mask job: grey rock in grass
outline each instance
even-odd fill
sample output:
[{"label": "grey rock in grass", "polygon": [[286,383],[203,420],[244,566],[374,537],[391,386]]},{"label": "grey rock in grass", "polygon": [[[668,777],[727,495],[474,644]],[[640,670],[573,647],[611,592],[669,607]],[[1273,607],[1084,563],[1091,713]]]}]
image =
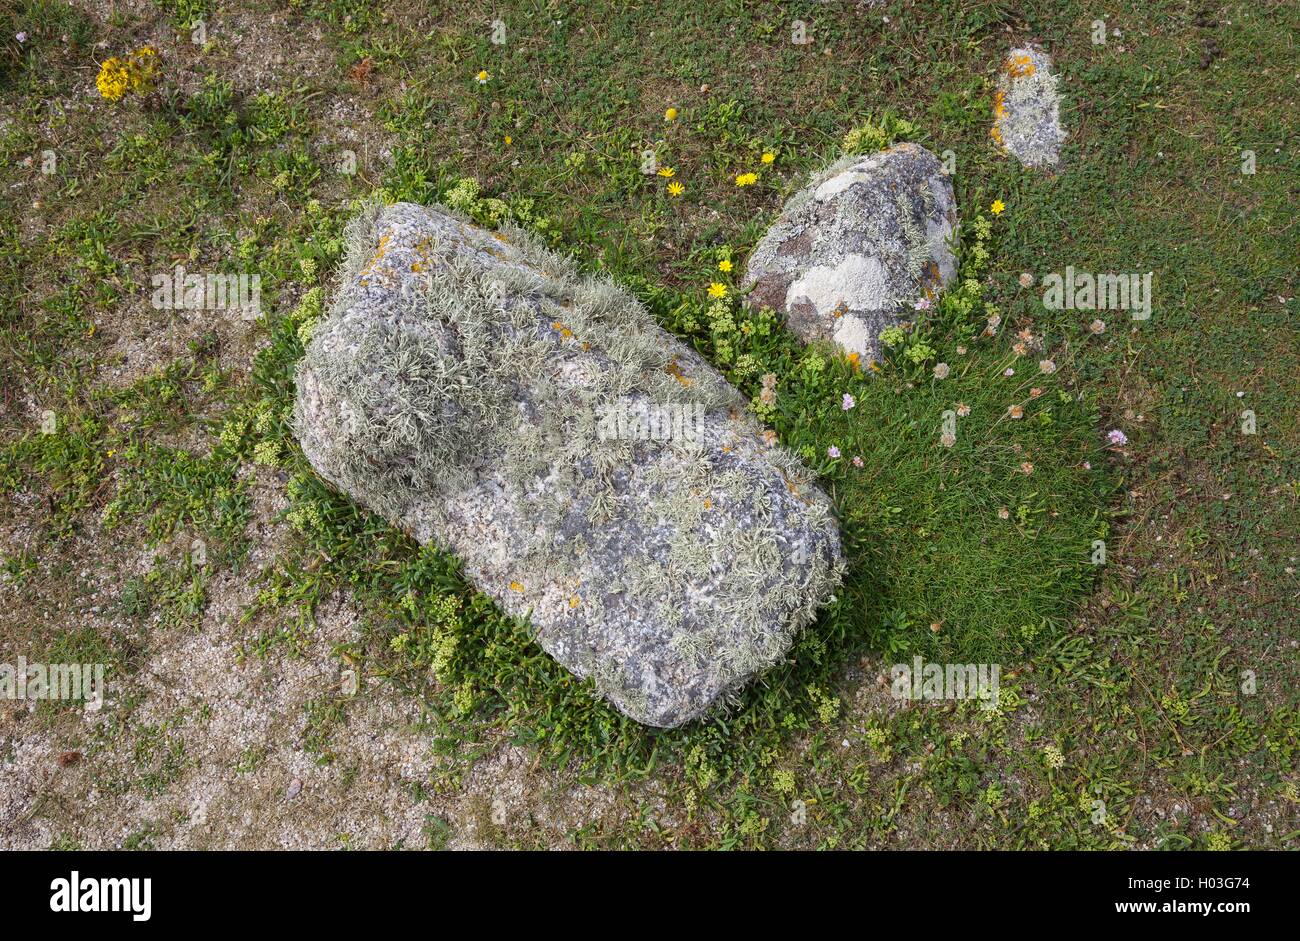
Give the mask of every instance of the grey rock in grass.
[{"label": "grey rock in grass", "polygon": [[937,158],[919,144],[903,143],[873,154],[843,158],[816,176],[809,185],[790,199],[749,258],[743,283],[750,305],[767,306],[787,316],[790,329],[807,341],[832,340],[847,352],[859,354],[865,362],[880,357],[879,337],[882,330],[914,316],[913,306],[936,293],[955,278],[958,266],[952,246],[957,224],[956,203],[951,182]]},{"label": "grey rock in grass", "polygon": [[332,308],[314,331],[298,369],[294,427],[308,461],[327,481],[418,539],[457,554],[469,579],[511,616],[529,617],[540,646],[638,722],[667,728],[690,721],[779,659],[836,589],[842,568],[838,530],[827,499],[795,456],[765,441],[743,398],[703,358],[660,328],[635,299],[606,279],[587,277],[516,229],[488,232],[442,209],[400,204],[366,210],[348,229],[349,248]]},{"label": "grey rock in grass", "polygon": [[1031,44],[1010,50],[999,72],[994,108],[994,123],[990,135],[1007,152],[1014,155],[1024,167],[1054,169],[1059,165],[1061,147],[1067,135],[1061,125],[1058,79],[1054,72],[1051,57],[1038,46]]}]

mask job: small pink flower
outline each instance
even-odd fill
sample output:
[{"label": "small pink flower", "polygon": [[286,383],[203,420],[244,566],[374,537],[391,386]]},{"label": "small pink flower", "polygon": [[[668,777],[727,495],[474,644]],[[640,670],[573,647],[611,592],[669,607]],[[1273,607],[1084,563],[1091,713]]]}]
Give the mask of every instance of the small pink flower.
[{"label": "small pink flower", "polygon": [[1099,335],[1105,332],[1106,328],[1106,324],[1101,319],[1095,319],[1090,323],[1089,328],[1090,332]]},{"label": "small pink flower", "polygon": [[960,417],[967,417],[970,413],[970,407],[964,403],[958,403],[956,409],[956,414]]},{"label": "small pink flower", "polygon": [[862,457],[860,455],[856,455],[853,459],[854,466],[860,468],[864,466],[864,462]]},{"label": "small pink flower", "polygon": [[1044,374],[1053,374],[1056,370],[1056,364],[1051,359],[1044,359],[1039,362],[1039,369]]},{"label": "small pink flower", "polygon": [[1085,460],[1082,464],[1083,469],[1087,470],[1091,470],[1091,466],[1090,462]]},{"label": "small pink flower", "polygon": [[929,310],[932,306],[932,301],[927,297],[923,297],[914,303],[913,307],[917,310]]},{"label": "small pink flower", "polygon": [[1028,272],[1020,273],[1019,280],[1019,284],[1023,287],[1029,288],[1034,282],[1034,275]]},{"label": "small pink flower", "polygon": [[1023,408],[1019,405],[1013,405],[1009,407],[1008,412],[1009,417],[1013,419],[1019,419],[1023,417]]},{"label": "small pink flower", "polygon": [[1020,466],[1020,471],[1027,475],[1032,475],[1034,468],[1032,462],[1025,461]]},{"label": "small pink flower", "polygon": [[1009,377],[1014,376],[1015,372],[1014,368],[1009,367],[1003,372],[1004,377]]},{"label": "small pink flower", "polygon": [[957,345],[956,352],[960,355],[965,355],[967,352],[967,347],[963,345]]},{"label": "small pink flower", "polygon": [[950,370],[948,364],[940,362],[933,369],[933,374],[936,379],[942,380],[948,377]]},{"label": "small pink flower", "polygon": [[827,448],[827,455],[833,459],[838,459],[841,455],[840,449],[833,445]]},{"label": "small pink flower", "polygon": [[998,513],[999,518],[1003,520],[1009,519],[1010,515],[1008,508],[1004,506],[999,508]]},{"label": "small pink flower", "polygon": [[25,43],[27,39],[27,35],[25,31],[20,31],[15,35],[15,39],[20,43]]},{"label": "small pink flower", "polygon": [[1118,429],[1113,429],[1107,433],[1107,440],[1111,445],[1120,446],[1127,444],[1128,440],[1124,432]]},{"label": "small pink flower", "polygon": [[856,404],[855,398],[850,393],[844,393],[842,397],[841,408],[845,411],[851,410]]},{"label": "small pink flower", "polygon": [[950,448],[954,446],[956,440],[954,435],[948,432],[944,432],[941,436],[940,442],[943,447]]},{"label": "small pink flower", "polygon": [[1027,349],[1025,342],[1017,342],[1012,348],[1015,355],[1018,357],[1025,356]]},{"label": "small pink flower", "polygon": [[1030,393],[1031,398],[1035,398],[1040,397],[1043,391],[1040,387],[1031,388]]}]

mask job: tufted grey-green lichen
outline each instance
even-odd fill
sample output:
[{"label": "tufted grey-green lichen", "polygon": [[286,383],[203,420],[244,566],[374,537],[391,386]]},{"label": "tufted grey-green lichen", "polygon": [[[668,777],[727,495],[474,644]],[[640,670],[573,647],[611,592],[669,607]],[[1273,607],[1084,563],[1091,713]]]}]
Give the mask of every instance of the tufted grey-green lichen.
[{"label": "tufted grey-green lichen", "polygon": [[[511,614],[530,617],[541,646],[638,721],[667,727],[687,722],[781,656],[836,588],[841,567],[837,528],[826,499],[794,455],[766,444],[743,399],[699,355],[664,332],[632,297],[608,280],[588,277],[517,229],[487,232],[443,209],[401,204],[367,208],[348,229],[348,257],[341,266],[331,312],[315,327],[299,369],[294,426],[307,458],[324,478],[424,542],[434,542],[463,558],[467,577]],[[597,416],[610,407],[690,405],[701,404],[704,431],[696,440],[601,437]]]}]

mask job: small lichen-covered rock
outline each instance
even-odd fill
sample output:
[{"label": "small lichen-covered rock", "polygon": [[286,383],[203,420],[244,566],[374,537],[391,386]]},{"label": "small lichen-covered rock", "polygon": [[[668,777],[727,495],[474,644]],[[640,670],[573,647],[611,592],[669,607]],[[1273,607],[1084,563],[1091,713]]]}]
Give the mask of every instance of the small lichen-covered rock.
[{"label": "small lichen-covered rock", "polygon": [[1057,75],[1053,71],[1051,57],[1035,44],[1011,50],[1000,69],[994,103],[994,123],[989,133],[1000,147],[1017,158],[1022,165],[1031,168],[1055,168],[1059,163],[1061,146],[1067,135],[1061,125]]},{"label": "small lichen-covered rock", "polygon": [[783,656],[795,635],[833,595],[842,568],[838,532],[828,500],[794,456],[765,442],[742,397],[696,353],[659,328],[636,300],[606,279],[587,278],[518,231],[487,232],[443,210],[399,204],[365,212],[348,229],[349,253],[331,311],[314,330],[296,375],[295,431],[310,462],[323,478],[397,526],[460,557],[465,575],[509,615],[530,618],[540,646],[638,722],[669,728],[689,721]]},{"label": "small lichen-covered rock", "polygon": [[750,305],[768,307],[787,316],[790,329],[807,341],[828,339],[867,362],[880,357],[879,338],[882,330],[914,316],[912,307],[955,279],[957,266],[952,244],[957,222],[956,203],[951,182],[937,158],[920,145],[904,143],[870,155],[843,158],[816,176],[806,188],[793,196],[751,254],[743,283]]}]

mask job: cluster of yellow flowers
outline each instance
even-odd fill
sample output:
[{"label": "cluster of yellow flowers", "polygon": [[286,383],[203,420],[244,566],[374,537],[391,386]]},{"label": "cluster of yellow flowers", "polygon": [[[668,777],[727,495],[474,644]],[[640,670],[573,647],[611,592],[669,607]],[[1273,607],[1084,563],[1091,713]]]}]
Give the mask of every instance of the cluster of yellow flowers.
[{"label": "cluster of yellow flowers", "polygon": [[[759,174],[752,172],[738,174],[735,178],[735,185],[742,187],[753,185],[759,180]],[[667,191],[670,196],[676,197],[681,195],[685,190],[684,184],[676,180],[672,180],[667,186]],[[669,123],[676,121],[679,113],[675,107],[668,107],[664,113],[664,122]],[[764,165],[771,165],[775,160],[775,153],[766,150],[761,156],[761,160]],[[658,170],[658,175],[670,179],[675,176],[675,168],[665,167]]]},{"label": "cluster of yellow flowers", "polygon": [[[754,185],[759,180],[759,174],[752,172],[739,173],[735,178],[735,185],[742,187]],[[775,159],[775,154],[770,151],[765,151],[761,157],[761,162],[765,165],[769,165],[773,163]]]},{"label": "cluster of yellow flowers", "polygon": [[124,57],[111,57],[102,63],[96,81],[97,88],[104,99],[111,101],[118,101],[129,92],[148,93],[158,72],[158,56],[156,50],[147,45]]}]

